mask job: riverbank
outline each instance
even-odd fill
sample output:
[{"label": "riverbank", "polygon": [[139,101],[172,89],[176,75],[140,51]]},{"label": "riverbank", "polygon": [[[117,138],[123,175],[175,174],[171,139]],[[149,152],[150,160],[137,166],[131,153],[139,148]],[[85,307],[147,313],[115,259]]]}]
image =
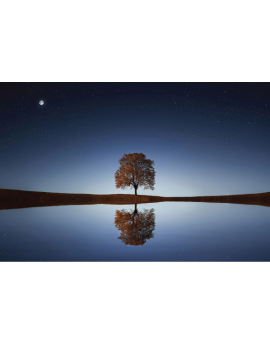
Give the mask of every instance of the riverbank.
[{"label": "riverbank", "polygon": [[167,197],[127,194],[83,194],[61,193],[40,192],[8,189],[0,189],[0,210],[7,209],[37,207],[53,206],[76,205],[105,204],[128,205],[133,204],[165,202],[196,202],[219,203],[229,203],[253,205],[265,206],[270,207],[270,192],[265,193],[211,196],[181,197]]}]

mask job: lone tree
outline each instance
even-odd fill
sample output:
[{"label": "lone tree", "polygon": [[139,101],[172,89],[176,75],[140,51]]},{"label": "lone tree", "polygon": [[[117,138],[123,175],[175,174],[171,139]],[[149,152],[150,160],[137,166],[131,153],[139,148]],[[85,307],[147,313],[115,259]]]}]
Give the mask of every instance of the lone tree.
[{"label": "lone tree", "polygon": [[130,190],[134,187],[135,191],[135,195],[137,195],[137,190],[139,186],[144,186],[144,189],[149,189],[154,190],[155,178],[155,172],[153,167],[154,161],[147,159],[145,155],[141,153],[135,153],[131,154],[126,154],[119,160],[120,168],[116,171],[115,176],[115,180],[116,188],[120,188],[124,189],[127,187],[131,186]]}]

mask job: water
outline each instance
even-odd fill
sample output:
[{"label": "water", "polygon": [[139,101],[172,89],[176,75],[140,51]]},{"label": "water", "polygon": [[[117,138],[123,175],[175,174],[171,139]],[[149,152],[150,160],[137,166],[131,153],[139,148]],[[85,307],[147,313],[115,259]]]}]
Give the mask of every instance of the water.
[{"label": "water", "polygon": [[261,206],[186,202],[166,202],[162,203],[138,204],[136,213],[135,205],[96,205],[47,207],[5,210],[0,210],[0,261],[175,261],[270,261],[270,208]]}]

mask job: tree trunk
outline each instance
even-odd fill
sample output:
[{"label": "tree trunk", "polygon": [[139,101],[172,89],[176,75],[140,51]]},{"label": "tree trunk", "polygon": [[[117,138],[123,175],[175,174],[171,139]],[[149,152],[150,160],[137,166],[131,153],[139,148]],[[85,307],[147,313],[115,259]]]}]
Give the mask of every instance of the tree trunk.
[{"label": "tree trunk", "polygon": [[135,186],[135,195],[137,195],[137,188],[139,187]]}]

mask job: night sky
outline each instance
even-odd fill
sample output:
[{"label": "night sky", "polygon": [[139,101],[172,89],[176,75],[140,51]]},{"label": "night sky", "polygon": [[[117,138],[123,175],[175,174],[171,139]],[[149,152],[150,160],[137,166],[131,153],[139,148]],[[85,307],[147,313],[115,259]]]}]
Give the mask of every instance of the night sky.
[{"label": "night sky", "polygon": [[[155,190],[139,188],[138,194],[165,196],[185,196],[257,193],[270,191],[270,162],[269,158],[270,142],[270,83],[264,83],[134,83],[83,83],[78,82],[50,83],[4,83],[0,84],[1,99],[0,108],[0,188],[50,192],[104,194],[134,194],[134,189],[116,189],[114,175],[119,166],[118,160],[125,154],[134,153],[142,153],[155,162],[156,179]],[[40,100],[44,100],[44,105],[39,105]]]}]

